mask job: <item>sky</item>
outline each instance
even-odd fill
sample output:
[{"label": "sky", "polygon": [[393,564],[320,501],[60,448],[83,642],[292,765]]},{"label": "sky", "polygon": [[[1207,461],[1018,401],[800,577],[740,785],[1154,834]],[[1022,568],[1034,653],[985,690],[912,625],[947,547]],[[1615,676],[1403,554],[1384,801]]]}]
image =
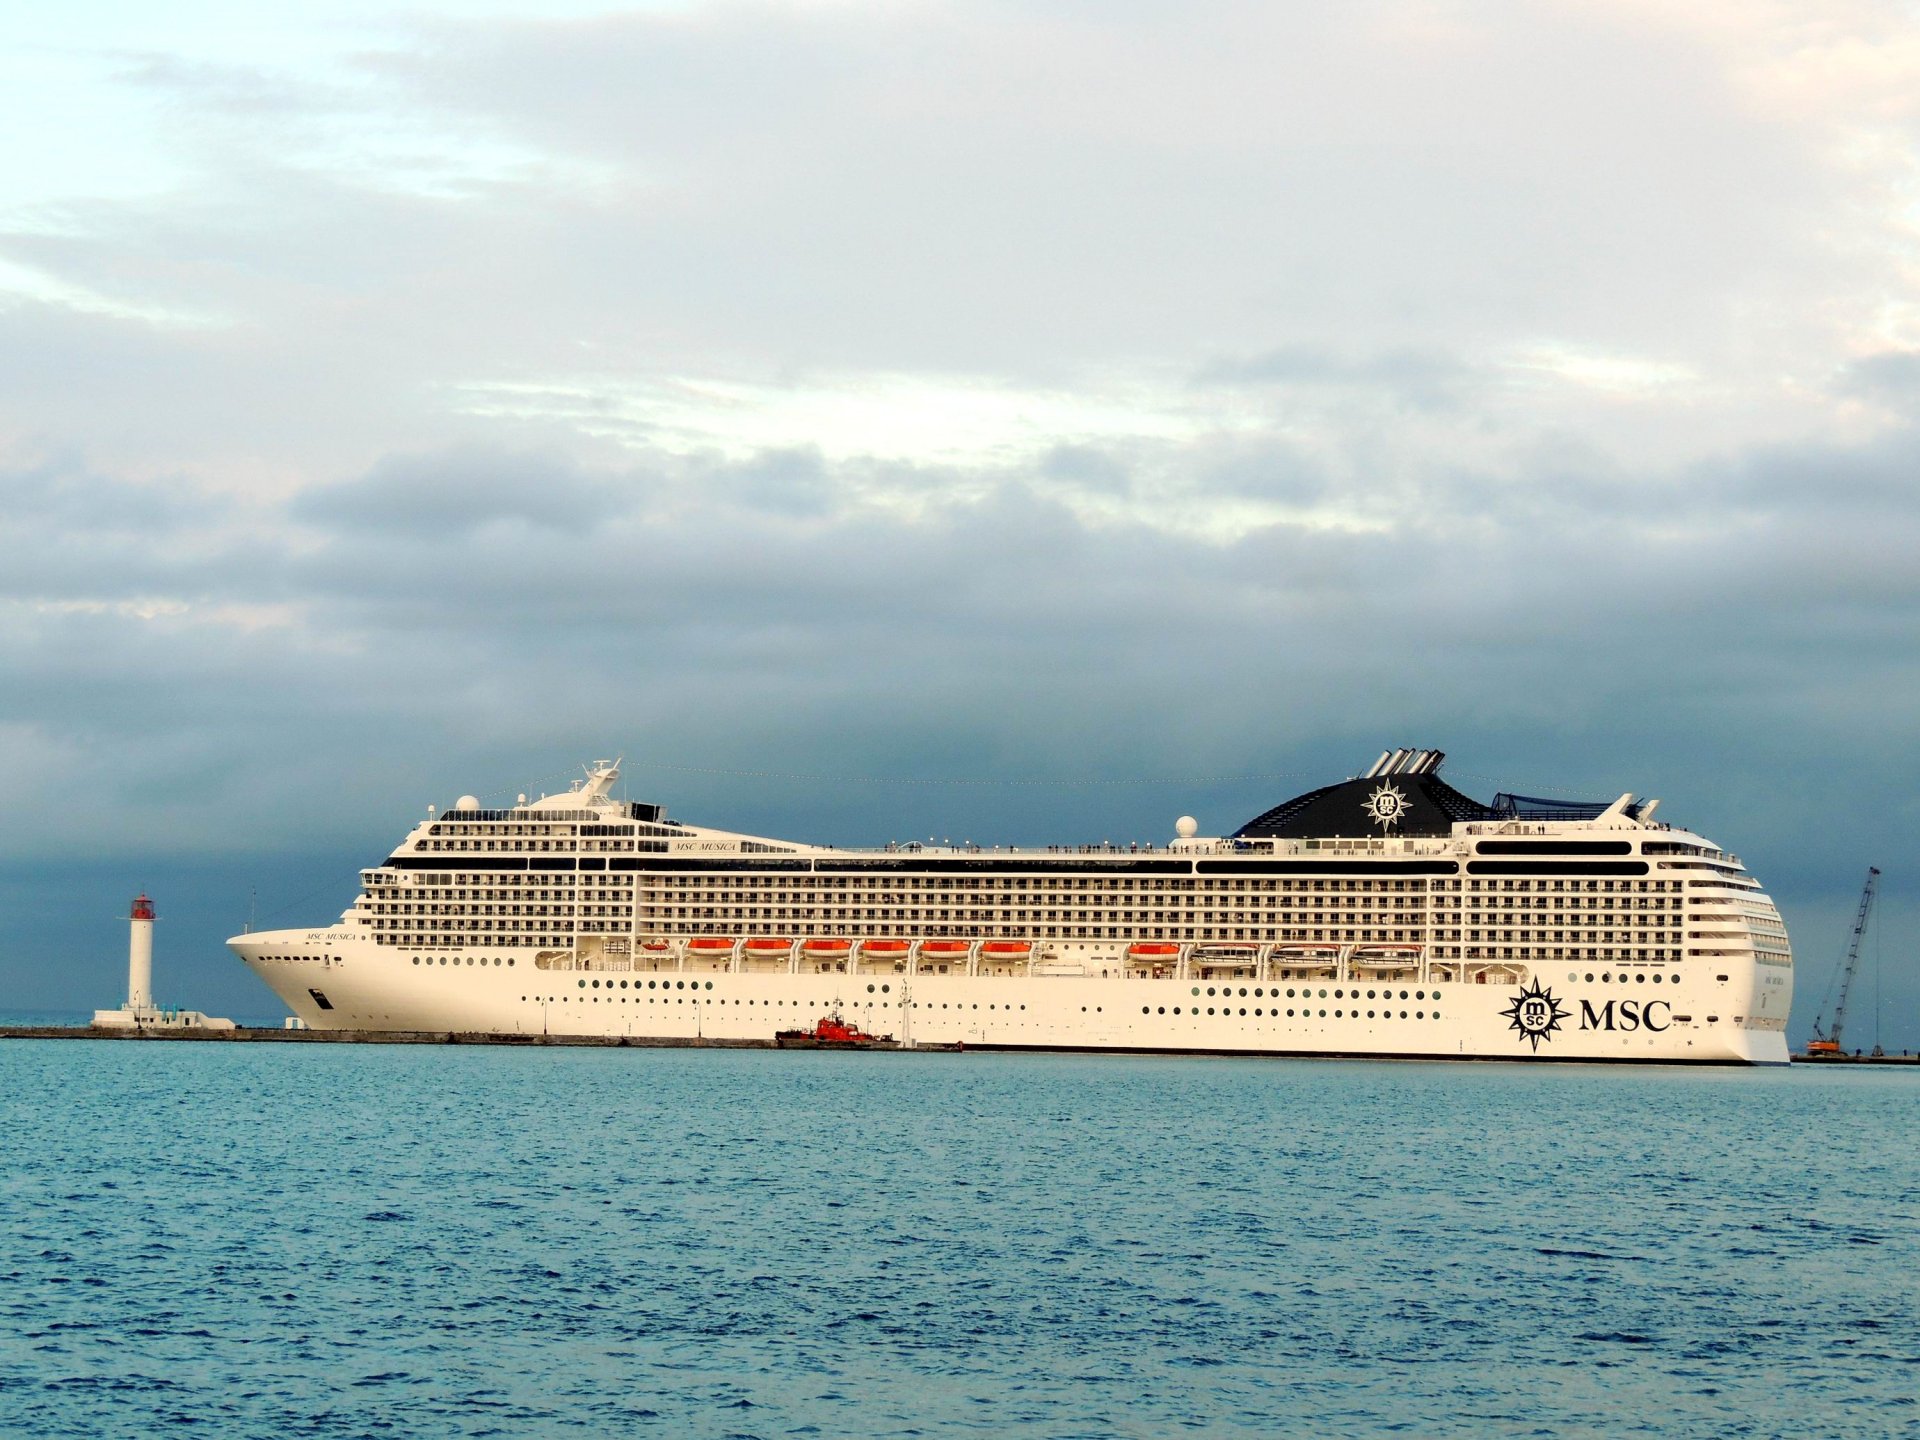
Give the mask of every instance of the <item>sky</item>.
[{"label": "sky", "polygon": [[129,896],[155,890],[160,998],[271,1019],[274,1001],[219,945],[245,924],[322,924],[429,804],[558,788],[588,759],[624,755],[628,793],[705,823],[820,842],[1164,840],[1182,812],[1216,834],[1395,745],[1444,748],[1460,788],[1609,799],[1628,789],[1744,857],[1780,902],[1798,951],[1796,1044],[1819,1009],[1869,863],[1886,871],[1874,936],[1882,1043],[1920,1048],[1920,891],[1911,872],[1920,680],[1920,11],[1861,0],[1254,3],[470,3],[76,3],[0,17],[0,381],[0,1013],[117,1003]]}]

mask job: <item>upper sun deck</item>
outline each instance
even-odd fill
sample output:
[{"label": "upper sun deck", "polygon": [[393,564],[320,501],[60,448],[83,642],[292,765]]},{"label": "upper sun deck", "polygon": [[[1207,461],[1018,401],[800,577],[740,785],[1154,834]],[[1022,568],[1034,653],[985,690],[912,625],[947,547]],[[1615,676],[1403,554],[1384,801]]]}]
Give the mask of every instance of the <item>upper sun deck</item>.
[{"label": "upper sun deck", "polygon": [[399,849],[465,857],[485,852],[589,854],[626,851],[722,862],[743,857],[820,857],[901,864],[975,861],[995,857],[1067,865],[1116,861],[1280,858],[1412,860],[1460,856],[1633,855],[1687,856],[1699,863],[1739,868],[1739,861],[1698,836],[1651,820],[1659,801],[1636,801],[1629,792],[1610,803],[1561,801],[1501,794],[1489,806],[1473,800],[1438,779],[1440,751],[1386,751],[1365,774],[1297,796],[1225,836],[1199,837],[1195,823],[1183,816],[1171,842],[1021,846],[919,841],[846,848],[782,840],[668,820],[663,806],[615,800],[610,793],[620,774],[618,762],[597,762],[566,792],[488,809],[470,795],[418,825]]}]

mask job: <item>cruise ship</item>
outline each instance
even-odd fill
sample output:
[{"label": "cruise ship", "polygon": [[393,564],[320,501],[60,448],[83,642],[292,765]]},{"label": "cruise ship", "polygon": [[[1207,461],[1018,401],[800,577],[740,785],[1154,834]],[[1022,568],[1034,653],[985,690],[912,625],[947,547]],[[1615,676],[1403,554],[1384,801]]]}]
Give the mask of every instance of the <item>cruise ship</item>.
[{"label": "cruise ship", "polygon": [[1501,794],[1482,804],[1440,778],[1441,751],[1397,748],[1355,777],[1305,792],[1212,839],[1182,816],[1166,845],[999,847],[904,844],[852,849],[785,841],[670,819],[662,806],[615,799],[619,762],[595,762],[567,792],[489,809],[471,795],[424,820],[363,877],[358,900],[330,927],[240,934],[228,944],[308,1027],[754,1044],[832,1016],[903,1046],[1480,1060],[1784,1064],[1793,961],[1777,908],[1736,857],[1697,834],[1654,821],[1657,799],[1583,803]]}]

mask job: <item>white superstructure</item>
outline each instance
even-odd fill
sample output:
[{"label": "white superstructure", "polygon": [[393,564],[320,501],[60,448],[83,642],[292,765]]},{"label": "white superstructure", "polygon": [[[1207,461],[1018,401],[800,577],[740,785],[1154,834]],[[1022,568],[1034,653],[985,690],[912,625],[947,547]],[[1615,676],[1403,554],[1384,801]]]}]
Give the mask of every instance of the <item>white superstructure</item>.
[{"label": "white superstructure", "polygon": [[660,806],[615,801],[618,764],[600,762],[568,793],[491,810],[469,795],[416,827],[386,861],[364,872],[361,897],[331,928],[241,934],[228,943],[305,1024],[321,1028],[761,1041],[832,1011],[910,1045],[1448,1058],[1783,1064],[1793,969],[1779,912],[1736,858],[1700,836],[1653,821],[1657,801],[1580,804],[1502,795],[1481,805],[1439,779],[1439,751],[1391,750],[1362,776],[1295,797],[1223,838],[1203,838],[1185,816],[1168,846],[823,848],[668,820]]}]

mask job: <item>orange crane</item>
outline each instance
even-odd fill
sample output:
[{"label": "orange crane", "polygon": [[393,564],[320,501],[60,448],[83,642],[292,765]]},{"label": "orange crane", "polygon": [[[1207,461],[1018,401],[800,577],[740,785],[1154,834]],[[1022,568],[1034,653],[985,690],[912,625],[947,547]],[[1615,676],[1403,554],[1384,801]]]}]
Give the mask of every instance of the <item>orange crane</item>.
[{"label": "orange crane", "polygon": [[1860,900],[1848,948],[1837,976],[1839,983],[1839,997],[1833,1013],[1833,1022],[1830,1032],[1824,1026],[1824,999],[1820,1018],[1816,1019],[1813,1035],[1807,1046],[1808,1055],[1837,1055],[1841,1053],[1842,1036],[1849,993],[1854,976],[1863,937],[1875,897],[1876,884],[1881,872],[1870,866]]}]

